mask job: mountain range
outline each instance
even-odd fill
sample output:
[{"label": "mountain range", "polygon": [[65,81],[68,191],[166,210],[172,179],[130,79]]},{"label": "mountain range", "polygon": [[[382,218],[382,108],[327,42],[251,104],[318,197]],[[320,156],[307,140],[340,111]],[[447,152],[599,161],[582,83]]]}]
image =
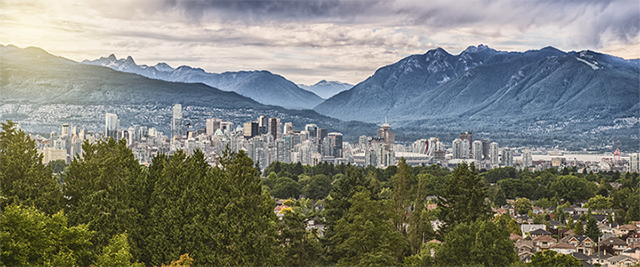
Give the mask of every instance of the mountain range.
[{"label": "mountain range", "polygon": [[353,85],[348,83],[344,83],[337,81],[331,81],[321,80],[315,84],[311,85],[298,84],[298,87],[313,92],[324,99],[327,99],[341,92],[349,89],[353,87]]},{"label": "mountain range", "polygon": [[244,71],[217,73],[209,73],[200,68],[195,68],[188,66],[182,66],[174,68],[165,63],[159,63],[154,66],[137,65],[131,55],[124,59],[118,59],[114,54],[94,60],[85,60],[80,63],[84,64],[104,66],[116,70],[141,75],[150,78],[174,82],[195,83],[202,83],[226,91],[232,91],[266,105],[275,105],[295,109],[311,109],[324,100],[314,93],[300,88],[295,84],[281,76],[264,70],[260,71]]},{"label": "mountain range", "polygon": [[207,118],[220,118],[232,121],[237,125],[254,120],[261,115],[280,118],[284,122],[291,122],[299,129],[309,122],[331,131],[352,132],[355,139],[359,135],[375,131],[376,125],[367,123],[355,122],[347,122],[321,115],[312,110],[287,109],[279,106],[265,105],[234,92],[223,91],[202,83],[170,82],[158,79],[152,79],[136,74],[118,71],[105,67],[79,63],[52,55],[39,48],[31,47],[22,49],[11,45],[0,45],[1,70],[0,75],[0,119],[13,119],[32,129],[45,131],[52,126],[56,129],[63,123],[71,123],[75,125],[84,125],[94,130],[100,130],[104,125],[104,112],[116,113],[123,124],[142,125],[156,128],[166,132],[171,118],[171,106],[176,103],[183,104],[186,122],[192,121],[194,127],[204,128],[204,123]]},{"label": "mountain range", "polygon": [[456,127],[460,129],[475,129],[514,130],[541,133],[557,131],[584,134],[601,129],[623,128],[637,137],[639,125],[638,116],[640,108],[639,82],[640,60],[627,60],[591,51],[565,52],[551,47],[523,52],[509,52],[499,51],[481,45],[469,47],[458,55],[452,55],[440,47],[424,54],[408,56],[393,64],[379,68],[373,75],[353,87],[330,98],[314,108],[319,113],[345,120],[356,120],[379,123],[386,119],[398,126],[417,127]]}]

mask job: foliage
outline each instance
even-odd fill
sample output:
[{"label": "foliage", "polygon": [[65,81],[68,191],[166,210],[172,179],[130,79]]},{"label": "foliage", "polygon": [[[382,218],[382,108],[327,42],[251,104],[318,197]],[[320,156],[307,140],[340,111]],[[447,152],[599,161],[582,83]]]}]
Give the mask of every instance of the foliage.
[{"label": "foliage", "polygon": [[425,203],[427,190],[427,185],[429,178],[433,176],[429,174],[420,174],[418,183],[415,201],[409,218],[409,227],[408,238],[411,248],[413,254],[418,254],[424,243],[433,238],[434,234],[429,218]]},{"label": "foliage", "polygon": [[516,220],[512,218],[508,225],[508,228],[507,228],[509,232],[517,235],[522,236],[522,232],[520,227]]},{"label": "foliage", "polygon": [[539,251],[531,256],[531,260],[530,265],[534,267],[578,267],[583,266],[582,262],[578,259],[571,255],[564,254],[560,254],[552,250],[547,250],[543,252]]},{"label": "foliage", "polygon": [[602,233],[598,227],[597,222],[591,215],[587,221],[587,227],[586,232],[585,234],[593,240],[598,240],[599,237],[602,236]]},{"label": "foliage", "polygon": [[285,266],[308,266],[313,265],[320,256],[322,252],[322,247],[320,246],[319,239],[315,231],[308,232],[306,229],[308,221],[314,219],[312,218],[316,215],[312,213],[308,215],[300,213],[288,212],[284,215],[282,223],[278,225],[280,233],[279,241],[282,246],[283,259],[282,264]]},{"label": "foliage", "polygon": [[309,198],[318,200],[319,199],[323,199],[330,193],[332,180],[328,175],[320,174],[310,177],[308,182],[302,189],[302,194]]},{"label": "foliage", "polygon": [[503,229],[501,229],[491,221],[485,221],[479,220],[474,222],[457,224],[452,230],[445,235],[445,241],[436,253],[436,264],[443,266],[482,265],[487,266],[507,266],[517,261],[518,257],[509,238],[509,233]]},{"label": "foliage", "polygon": [[13,204],[6,207],[0,219],[0,224],[3,228],[0,232],[0,246],[1,250],[0,265],[5,266],[67,266],[78,265],[79,261],[90,254],[88,248],[91,244],[90,240],[94,233],[84,224],[68,228],[67,218],[62,211],[50,216],[32,207],[26,207]]},{"label": "foliage", "polygon": [[565,200],[571,203],[575,203],[575,201],[580,200],[586,200],[594,196],[596,194],[589,188],[587,179],[577,177],[572,175],[559,176],[554,182],[549,185],[549,189],[550,193],[556,195]]},{"label": "foliage", "polygon": [[338,265],[343,266],[389,266],[398,264],[396,258],[396,254],[399,247],[404,248],[409,246],[402,235],[396,230],[394,226],[389,220],[391,214],[386,213],[390,210],[390,203],[371,199],[371,193],[362,187],[349,201],[351,205],[348,215],[337,222],[335,235],[331,237],[332,241],[338,245],[337,248],[343,256],[338,261]]},{"label": "foliage", "polygon": [[130,248],[129,244],[127,240],[127,233],[122,233],[124,234],[115,235],[110,241],[108,245],[104,247],[101,255],[97,257],[96,266],[131,266],[142,267],[145,265],[138,263],[131,264],[133,257],[130,252]]},{"label": "foliage", "polygon": [[497,191],[492,200],[495,206],[499,207],[503,206],[507,204],[507,199],[505,194],[501,187],[498,187]]},{"label": "foliage", "polygon": [[290,198],[298,198],[300,194],[300,187],[298,183],[292,179],[287,177],[283,177],[277,179],[276,183],[271,191],[271,195],[277,198],[283,199]]},{"label": "foliage", "polygon": [[533,206],[542,208],[555,206],[555,204],[547,198],[541,198],[533,203]]},{"label": "foliage", "polygon": [[182,254],[179,259],[175,261],[170,261],[172,262],[168,265],[163,264],[160,266],[165,267],[190,267],[191,265],[194,261],[194,259],[190,257],[188,253],[184,253],[186,254]]},{"label": "foliage", "polygon": [[438,195],[438,208],[440,209],[439,218],[444,224],[441,229],[442,233],[446,233],[450,229],[461,223],[470,223],[479,220],[487,220],[490,218],[491,208],[485,201],[488,196],[488,187],[478,175],[474,164],[469,165],[462,163],[457,166],[454,171],[452,176],[443,192]]},{"label": "foliage", "polygon": [[582,235],[584,232],[584,227],[581,220],[578,220],[574,227],[574,233],[577,235]]},{"label": "foliage", "polygon": [[51,215],[59,211],[62,207],[62,194],[57,182],[52,175],[51,169],[42,163],[43,156],[37,152],[34,141],[21,130],[17,129],[17,124],[7,119],[6,123],[1,123],[2,129],[0,135],[0,208],[4,209],[7,206],[13,203],[20,204],[27,206],[34,206],[39,210]]},{"label": "foliage", "polygon": [[514,209],[515,209],[517,213],[522,214],[528,214],[529,211],[532,211],[532,204],[530,200],[526,198],[519,198],[515,201],[514,205]]},{"label": "foliage", "polygon": [[609,198],[599,195],[597,195],[589,199],[587,204],[588,208],[594,211],[602,212],[606,209],[609,209],[611,206],[611,201]]},{"label": "foliage", "polygon": [[52,170],[53,173],[59,173],[63,171],[64,171],[65,167],[69,166],[68,165],[65,160],[59,159],[61,160],[58,160],[50,161],[48,164]]}]

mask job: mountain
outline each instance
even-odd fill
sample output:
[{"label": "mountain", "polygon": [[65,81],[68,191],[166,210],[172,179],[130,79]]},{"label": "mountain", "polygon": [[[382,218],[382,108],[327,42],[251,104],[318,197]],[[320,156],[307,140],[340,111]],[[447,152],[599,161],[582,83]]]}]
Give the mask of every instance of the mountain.
[{"label": "mountain", "polygon": [[86,60],[82,61],[83,64],[104,66],[119,71],[133,73],[151,78],[174,82],[197,83],[202,83],[222,90],[235,92],[266,105],[275,105],[287,108],[300,109],[311,109],[324,100],[316,94],[300,88],[292,82],[279,75],[273,74],[268,71],[247,71],[216,73],[209,73],[199,68],[194,68],[187,66],[181,66],[177,68],[173,68],[167,64],[162,62],[155,65],[156,66],[137,65],[131,55],[124,59],[118,59],[112,54],[107,57],[102,57],[93,61]]},{"label": "mountain", "polygon": [[393,64],[380,68],[371,76],[351,89],[335,95],[314,108],[319,113],[345,120],[357,120],[381,123],[386,117],[396,125],[411,127],[456,127],[460,129],[479,129],[512,130],[545,133],[560,131],[567,133],[587,134],[593,131],[623,128],[636,135],[640,124],[637,118],[640,109],[639,78],[640,65],[638,60],[627,60],[591,51],[565,52],[551,47],[523,52],[503,52],[482,45],[469,47],[458,55],[451,55],[440,47],[424,54],[409,56]]},{"label": "mountain", "polygon": [[344,83],[337,81],[331,81],[321,80],[315,84],[311,85],[298,84],[298,87],[312,92],[325,99],[329,98],[336,94],[349,89],[353,87],[353,85],[348,83]]},{"label": "mountain", "polygon": [[[139,125],[155,127],[162,131],[168,132],[171,115],[171,106],[176,103],[182,104],[185,123],[190,121],[194,128],[204,128],[205,119],[215,117],[229,120],[240,126],[245,122],[254,120],[261,115],[279,118],[284,122],[293,122],[295,127],[301,128],[308,123],[314,123],[321,127],[334,131],[348,133],[355,138],[359,135],[375,132],[376,125],[359,122],[346,122],[324,116],[312,110],[293,110],[275,106],[265,105],[234,92],[223,91],[201,83],[170,82],[115,70],[105,67],[79,63],[52,55],[39,48],[31,47],[22,49],[11,45],[0,45],[0,120],[11,119],[18,122],[27,129],[43,132],[58,130],[62,123],[70,123],[98,131],[104,128],[104,116],[106,112],[116,113],[124,125]],[[275,75],[267,75],[264,79],[259,72],[250,74],[240,73],[249,76],[244,81],[248,84],[252,83],[251,78],[267,80],[278,79]],[[132,59],[128,59],[118,66],[134,65]],[[176,71],[185,70],[178,67]]]}]

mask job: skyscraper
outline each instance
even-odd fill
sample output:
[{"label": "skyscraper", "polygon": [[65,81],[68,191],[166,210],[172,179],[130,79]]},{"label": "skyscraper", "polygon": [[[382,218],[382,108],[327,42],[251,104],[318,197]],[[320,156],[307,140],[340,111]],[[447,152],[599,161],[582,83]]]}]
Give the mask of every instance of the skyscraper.
[{"label": "skyscraper", "polygon": [[525,148],[524,150],[523,148],[522,157],[523,167],[529,167],[533,165],[531,152],[529,148]]},{"label": "skyscraper", "polygon": [[[473,142],[472,147],[472,155],[473,155],[472,159],[479,162],[482,161],[483,153],[483,149],[482,142],[478,140],[477,140]],[[476,165],[479,166],[481,165]]]},{"label": "skyscraper", "polygon": [[217,129],[221,129],[221,124],[222,120],[221,119],[213,118],[209,118],[211,119],[206,119],[206,134],[210,136],[213,136],[215,133]]},{"label": "skyscraper", "polygon": [[70,136],[70,128],[69,124],[66,124],[66,123],[62,125],[62,128],[61,135],[65,135]]},{"label": "skyscraper", "polygon": [[513,166],[513,151],[509,148],[503,148],[502,151],[502,160],[501,164],[504,166]]},{"label": "skyscraper", "polygon": [[489,160],[490,158],[490,142],[488,139],[484,139],[483,141],[482,139],[483,157],[484,160]]},{"label": "skyscraper", "polygon": [[118,133],[119,123],[116,114],[108,113],[106,113],[105,133],[107,138],[110,137],[117,140],[118,138]]},{"label": "skyscraper", "polygon": [[470,132],[463,132],[465,133],[460,133],[460,139],[465,142],[467,143],[465,147],[467,148],[467,156],[464,158],[470,158],[470,156],[472,153],[472,141],[473,143],[472,133]]},{"label": "skyscraper", "polygon": [[316,124],[308,124],[305,126],[305,130],[309,132],[309,139],[317,139],[317,130],[318,128]]},{"label": "skyscraper", "polygon": [[333,132],[331,133],[329,133],[328,136],[330,136],[334,138],[333,149],[333,156],[337,158],[342,157],[342,148],[343,137],[341,133]]},{"label": "skyscraper", "polygon": [[258,122],[245,122],[243,126],[243,134],[245,138],[246,139],[250,139],[253,137],[258,135],[259,129]]},{"label": "skyscraper", "polygon": [[171,126],[172,139],[181,138],[182,138],[182,111],[181,104],[174,104],[173,107],[173,114]]},{"label": "skyscraper", "polygon": [[493,165],[497,165],[499,162],[499,146],[497,142],[492,142],[490,145],[490,156],[491,164]]},{"label": "skyscraper", "polygon": [[284,124],[283,134],[288,134],[293,133],[294,129],[294,127],[292,123],[290,122],[288,122]]},{"label": "skyscraper", "polygon": [[467,157],[464,157],[464,153],[463,146],[462,147],[463,141],[460,139],[454,139],[452,143],[452,158],[455,159],[463,159]]},{"label": "skyscraper", "polygon": [[632,153],[630,156],[630,172],[640,172],[640,154],[638,153]]},{"label": "skyscraper", "polygon": [[280,129],[280,119],[276,118],[272,118],[270,119],[269,128],[269,135],[270,133],[273,137],[275,141],[276,140],[281,137],[282,134],[279,129]]},{"label": "skyscraper", "polygon": [[258,121],[258,135],[267,134],[268,132],[268,117],[266,116],[259,116]]}]

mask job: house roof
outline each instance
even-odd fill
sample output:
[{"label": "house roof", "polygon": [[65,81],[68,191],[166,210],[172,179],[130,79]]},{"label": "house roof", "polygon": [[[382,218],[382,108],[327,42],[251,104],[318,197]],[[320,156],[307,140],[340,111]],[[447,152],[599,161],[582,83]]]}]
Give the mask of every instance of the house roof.
[{"label": "house roof", "polygon": [[563,224],[559,221],[555,220],[550,220],[549,222],[550,224],[556,226],[561,225]]},{"label": "house roof", "polygon": [[509,238],[512,240],[524,240],[524,238],[522,236],[511,233]]},{"label": "house roof", "polygon": [[589,256],[593,259],[598,259],[598,258],[602,259],[606,259],[611,257],[614,256],[605,252],[607,251],[599,251],[601,252],[597,252]]},{"label": "house roof", "polygon": [[592,241],[588,236],[584,235],[575,235],[570,238],[569,239],[569,240],[574,239],[575,239],[580,243],[581,243],[587,239],[591,240]]},{"label": "house roof", "polygon": [[623,251],[623,253],[634,253],[638,251],[640,251],[640,247],[636,247],[634,248],[630,248]]},{"label": "house roof", "polygon": [[532,241],[537,242],[557,242],[557,240],[547,235],[543,235],[536,237],[532,239]]},{"label": "house roof", "polygon": [[627,243],[621,239],[617,237],[611,237],[606,239],[602,241],[601,240],[601,245],[627,245]]},{"label": "house roof", "polygon": [[635,225],[629,224],[624,224],[626,225],[622,225],[618,227],[618,229],[623,230],[636,230],[639,228]]},{"label": "house roof", "polygon": [[559,242],[549,247],[552,249],[576,249],[576,247],[572,245],[565,242]]},{"label": "house roof", "polygon": [[628,236],[628,238],[640,238],[640,233],[635,233],[633,234]]},{"label": "house roof", "polygon": [[529,232],[532,235],[551,235],[551,233],[550,232],[543,229],[536,229]]},{"label": "house roof", "polygon": [[533,242],[529,240],[517,240],[514,246],[517,248],[523,247],[527,246],[526,247],[534,248]]},{"label": "house roof", "polygon": [[610,263],[623,261],[628,260],[632,261],[632,262],[636,263],[639,261],[635,259],[626,255],[617,255],[619,256],[614,256],[607,259]]},{"label": "house roof", "polygon": [[590,257],[587,255],[583,253],[577,252],[572,252],[571,255],[582,261],[586,261],[590,260]]}]

